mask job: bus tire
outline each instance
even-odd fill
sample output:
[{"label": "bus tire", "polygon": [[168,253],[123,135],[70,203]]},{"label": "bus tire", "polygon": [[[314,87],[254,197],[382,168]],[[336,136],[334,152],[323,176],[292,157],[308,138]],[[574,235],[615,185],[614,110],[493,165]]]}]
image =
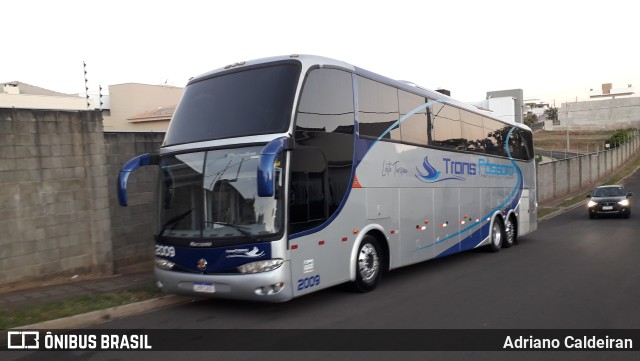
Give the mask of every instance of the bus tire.
[{"label": "bus tire", "polygon": [[509,217],[506,221],[504,229],[504,236],[505,236],[502,243],[502,247],[504,248],[508,248],[517,243],[516,238],[516,230],[515,226],[514,219],[513,217]]},{"label": "bus tire", "polygon": [[499,252],[502,247],[503,242],[504,238],[504,228],[502,222],[500,218],[496,218],[493,223],[491,227],[491,233],[490,237],[491,237],[489,245],[487,247],[488,250],[492,252]]},{"label": "bus tire", "polygon": [[356,266],[356,278],[353,284],[354,291],[355,290],[362,293],[372,291],[377,285],[382,274],[383,262],[383,256],[380,247],[376,238],[370,235],[365,235],[359,247],[356,259],[355,268]]}]

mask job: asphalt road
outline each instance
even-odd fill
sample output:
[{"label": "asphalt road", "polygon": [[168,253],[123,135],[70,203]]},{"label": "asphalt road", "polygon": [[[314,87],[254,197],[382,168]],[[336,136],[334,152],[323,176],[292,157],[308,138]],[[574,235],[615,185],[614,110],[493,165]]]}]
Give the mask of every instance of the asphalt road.
[{"label": "asphalt road", "polygon": [[[366,294],[349,293],[339,288],[329,289],[281,304],[268,304],[214,300],[205,300],[104,323],[101,328],[120,329],[354,329],[640,329],[640,203],[630,219],[606,218],[589,220],[584,207],[579,207],[540,224],[537,231],[520,239],[519,245],[494,253],[476,250],[393,271],[387,274],[376,291]],[[215,352],[206,358],[226,360],[277,359],[323,360],[392,359],[531,359],[640,359],[639,353],[619,352],[534,352],[530,353],[498,352],[485,353],[469,352],[396,353],[392,352]],[[108,360],[150,358],[152,353],[79,352],[70,354],[56,352],[48,353],[14,354],[12,359],[33,360],[75,359]],[[188,357],[205,357],[194,353],[163,352],[153,354],[154,359],[178,359]],[[636,173],[626,181],[628,190],[640,197],[640,173]]]}]

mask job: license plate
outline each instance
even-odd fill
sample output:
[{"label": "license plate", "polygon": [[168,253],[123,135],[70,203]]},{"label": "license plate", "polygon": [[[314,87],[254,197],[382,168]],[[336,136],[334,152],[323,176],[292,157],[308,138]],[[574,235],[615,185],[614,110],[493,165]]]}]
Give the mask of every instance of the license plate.
[{"label": "license plate", "polygon": [[605,210],[613,210],[613,206],[603,206],[602,209]]},{"label": "license plate", "polygon": [[193,286],[193,292],[210,293],[215,293],[215,285],[212,283],[194,283]]}]

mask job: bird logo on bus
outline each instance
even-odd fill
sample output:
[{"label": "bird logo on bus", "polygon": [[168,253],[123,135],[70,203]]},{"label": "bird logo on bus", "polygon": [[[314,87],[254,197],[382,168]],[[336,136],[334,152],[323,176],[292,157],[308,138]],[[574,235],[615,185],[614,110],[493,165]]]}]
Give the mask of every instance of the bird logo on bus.
[{"label": "bird logo on bus", "polygon": [[429,181],[433,182],[434,181],[440,176],[441,172],[436,170],[433,166],[429,163],[428,156],[425,156],[424,160],[422,165],[427,174],[424,174],[417,166],[416,169],[418,174],[416,176],[420,179],[424,181]]}]

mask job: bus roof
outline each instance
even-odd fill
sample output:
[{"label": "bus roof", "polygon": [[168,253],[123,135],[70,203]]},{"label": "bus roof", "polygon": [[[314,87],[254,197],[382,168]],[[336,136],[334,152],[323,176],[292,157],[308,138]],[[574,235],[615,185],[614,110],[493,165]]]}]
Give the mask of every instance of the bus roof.
[{"label": "bus roof", "polygon": [[196,82],[225,71],[232,71],[240,67],[255,65],[273,62],[291,60],[297,60],[302,64],[304,69],[319,65],[341,68],[373,80],[381,82],[412,93],[424,96],[430,99],[437,99],[474,113],[494,119],[507,124],[531,131],[529,127],[524,124],[497,118],[489,111],[484,110],[446,95],[409,82],[396,80],[355,66],[340,60],[314,55],[295,54],[290,55],[277,56],[238,62],[205,73],[197,76],[190,79],[189,83]]}]

